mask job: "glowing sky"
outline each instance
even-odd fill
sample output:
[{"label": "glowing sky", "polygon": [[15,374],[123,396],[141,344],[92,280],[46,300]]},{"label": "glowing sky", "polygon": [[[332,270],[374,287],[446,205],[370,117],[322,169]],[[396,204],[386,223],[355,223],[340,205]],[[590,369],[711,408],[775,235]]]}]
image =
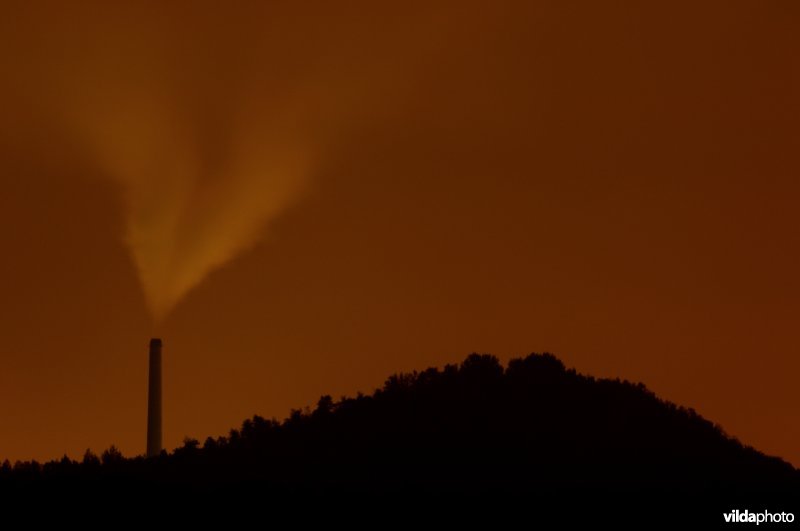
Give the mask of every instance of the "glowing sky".
[{"label": "glowing sky", "polygon": [[798,322],[800,90],[800,5],[794,2],[501,2],[358,2],[295,4],[276,2],[9,2],[0,21],[0,191],[0,458],[51,458],[115,444],[127,454],[144,452],[147,346],[151,334],[164,337],[164,435],[167,448],[190,436],[220,435],[252,414],[280,417],[325,395],[368,393],[392,372],[457,362],[473,351],[494,353],[502,359],[548,349],[582,372],[643,381],[661,396],[694,408],[746,443],[800,464]]}]

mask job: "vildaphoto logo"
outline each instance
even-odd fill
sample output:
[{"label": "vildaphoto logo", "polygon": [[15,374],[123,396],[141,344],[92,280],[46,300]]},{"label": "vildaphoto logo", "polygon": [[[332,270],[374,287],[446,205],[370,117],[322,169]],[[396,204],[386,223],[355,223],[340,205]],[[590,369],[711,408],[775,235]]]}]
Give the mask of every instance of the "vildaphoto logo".
[{"label": "vildaphoto logo", "polygon": [[723,514],[725,522],[730,523],[754,523],[758,525],[762,523],[792,523],[795,519],[794,514],[789,512],[781,512],[771,513],[767,511],[759,512],[751,512],[747,510],[741,511],[737,509]]}]

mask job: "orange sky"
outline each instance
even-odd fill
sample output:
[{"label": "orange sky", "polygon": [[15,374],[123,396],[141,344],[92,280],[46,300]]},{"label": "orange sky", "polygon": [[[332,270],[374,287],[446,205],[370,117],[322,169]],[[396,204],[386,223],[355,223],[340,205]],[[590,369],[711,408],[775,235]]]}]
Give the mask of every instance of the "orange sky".
[{"label": "orange sky", "polygon": [[[461,2],[438,3],[320,2],[318,6],[271,2],[128,2],[10,2],[0,22],[0,246],[0,459],[46,459],[116,445],[129,455],[145,451],[147,347],[151,334],[164,337],[164,438],[170,449],[187,436],[221,435],[252,414],[284,418],[292,407],[312,405],[320,395],[370,392],[391,373],[459,361],[472,351],[493,353],[502,359],[549,350],[582,372],[642,381],[663,397],[694,408],[746,443],[800,465],[798,300],[800,153],[800,5],[795,2],[536,2]],[[153,324],[153,294],[178,293],[160,324]],[[158,246],[138,247],[131,231],[147,242],[164,237]]]}]

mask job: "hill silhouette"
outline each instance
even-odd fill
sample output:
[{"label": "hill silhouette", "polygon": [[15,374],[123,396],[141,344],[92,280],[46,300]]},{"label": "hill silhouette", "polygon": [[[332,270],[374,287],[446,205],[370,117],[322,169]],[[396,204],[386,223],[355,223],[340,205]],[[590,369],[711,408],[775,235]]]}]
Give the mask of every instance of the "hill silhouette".
[{"label": "hill silhouette", "polygon": [[591,510],[657,513],[667,507],[721,522],[722,512],[737,508],[786,510],[800,498],[800,472],[783,460],[763,454],[726,435],[721,428],[691,410],[658,398],[642,384],[583,376],[550,354],[534,354],[510,361],[504,368],[494,356],[473,354],[459,364],[391,376],[374,394],[336,400],[323,395],[313,410],[295,411],[283,422],[254,416],[226,436],[199,441],[187,439],[182,447],[154,458],[125,458],[112,447],[98,457],[88,451],[81,462],[64,459],[41,464],[33,462],[4,463],[0,470],[0,493],[4,496],[95,495],[143,492],[174,496],[180,493],[199,498],[236,500],[253,495],[270,500],[314,500],[338,505],[343,501],[391,505],[401,502],[405,508],[455,499],[461,508],[504,503],[509,507],[553,510],[558,506],[585,516]]}]

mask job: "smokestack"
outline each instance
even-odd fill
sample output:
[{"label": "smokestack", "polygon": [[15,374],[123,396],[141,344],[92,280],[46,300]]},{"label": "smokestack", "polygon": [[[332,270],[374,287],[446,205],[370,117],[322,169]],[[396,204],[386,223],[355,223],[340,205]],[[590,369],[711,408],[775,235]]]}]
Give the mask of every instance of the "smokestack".
[{"label": "smokestack", "polygon": [[148,403],[147,448],[146,457],[151,457],[159,455],[162,449],[162,415],[161,392],[161,359],[162,341],[158,338],[154,338],[150,340],[149,354],[149,378]]}]

